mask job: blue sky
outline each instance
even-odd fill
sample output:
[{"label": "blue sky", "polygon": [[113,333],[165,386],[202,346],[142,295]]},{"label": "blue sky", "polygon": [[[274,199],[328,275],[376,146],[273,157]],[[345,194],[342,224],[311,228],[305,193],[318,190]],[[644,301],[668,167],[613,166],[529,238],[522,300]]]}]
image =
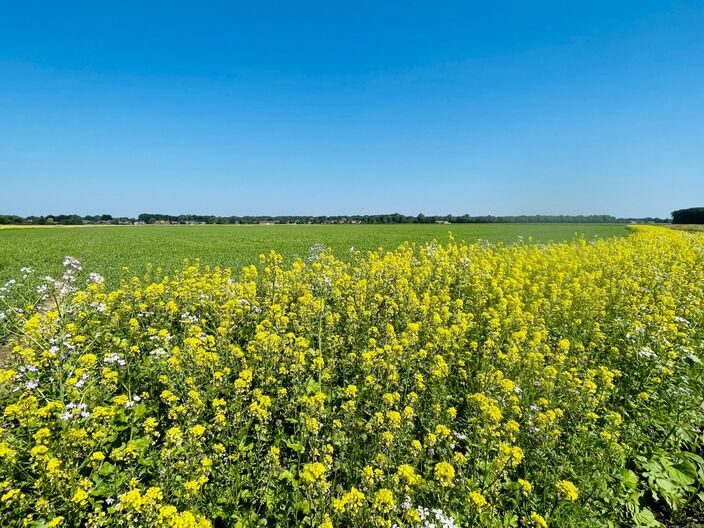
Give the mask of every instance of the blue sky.
[{"label": "blue sky", "polygon": [[407,214],[613,214],[619,216],[666,216],[675,208],[704,204],[704,3],[697,1],[472,2],[297,1],[217,2],[37,2],[5,2],[0,13],[0,213],[23,214],[63,213],[133,215],[143,212],[236,214],[338,214],[399,212]]}]

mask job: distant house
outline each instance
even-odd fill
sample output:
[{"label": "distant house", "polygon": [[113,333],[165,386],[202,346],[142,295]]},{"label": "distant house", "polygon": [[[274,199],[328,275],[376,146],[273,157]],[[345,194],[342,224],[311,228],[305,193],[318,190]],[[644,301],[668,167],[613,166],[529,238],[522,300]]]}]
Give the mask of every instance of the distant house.
[{"label": "distant house", "polygon": [[259,225],[275,225],[275,221],[269,220],[262,220],[264,221],[259,221]]},{"label": "distant house", "polygon": [[438,224],[447,224],[447,225],[451,224],[451,222],[444,220],[436,220],[435,223]]}]

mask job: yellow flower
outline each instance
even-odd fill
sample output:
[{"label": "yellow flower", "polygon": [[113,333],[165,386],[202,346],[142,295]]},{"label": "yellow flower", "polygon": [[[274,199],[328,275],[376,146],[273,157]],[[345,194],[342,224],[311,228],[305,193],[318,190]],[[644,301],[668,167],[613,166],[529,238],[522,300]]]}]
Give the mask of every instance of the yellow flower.
[{"label": "yellow flower", "polygon": [[531,483],[529,481],[522,479],[519,478],[517,481],[521,489],[524,494],[528,494],[532,491],[533,487]]},{"label": "yellow flower", "polygon": [[435,479],[439,481],[442,486],[446,487],[453,486],[452,482],[455,476],[455,471],[454,467],[450,464],[446,462],[440,462],[435,465],[434,471]]},{"label": "yellow flower", "polygon": [[397,474],[400,481],[403,482],[409,486],[414,486],[421,483],[422,479],[419,475],[417,475],[413,467],[407,464],[403,464],[398,467]]},{"label": "yellow flower", "polygon": [[163,518],[168,518],[172,517],[178,513],[178,511],[176,507],[172,505],[165,505],[167,506],[162,506],[159,510],[159,516]]},{"label": "yellow flower", "polygon": [[202,478],[186,481],[184,484],[184,488],[188,494],[193,495],[199,492],[203,485],[207,482],[207,478],[200,477]]},{"label": "yellow flower", "polygon": [[14,500],[20,497],[21,493],[19,489],[11,489],[1,496],[0,498],[0,502],[10,503]]},{"label": "yellow flower", "polygon": [[51,458],[47,463],[46,471],[49,476],[56,476],[60,474],[60,470],[59,469],[61,465],[61,461],[56,458]]},{"label": "yellow flower", "polygon": [[0,442],[0,458],[6,458],[11,459],[15,458],[16,454],[15,450],[9,447],[9,445],[5,442]]},{"label": "yellow flower", "polygon": [[325,481],[325,466],[320,463],[311,463],[309,464],[305,464],[301,473],[301,481],[308,485],[315,483],[316,481],[323,482]]},{"label": "yellow flower", "polygon": [[194,425],[196,426],[191,427],[190,432],[194,437],[199,437],[203,435],[205,433],[206,429],[203,425],[199,424]]},{"label": "yellow flower", "polygon": [[153,417],[149,417],[145,419],[144,424],[144,428],[146,433],[149,433],[153,431],[158,426],[159,422]]},{"label": "yellow flower", "polygon": [[140,511],[145,502],[140,490],[138,488],[134,488],[120,496],[120,504],[125,507],[134,509],[136,511]]},{"label": "yellow flower", "polygon": [[48,447],[44,445],[37,445],[31,449],[31,455],[37,457],[43,455],[48,451]]},{"label": "yellow flower", "polygon": [[530,516],[530,520],[535,527],[538,528],[548,528],[548,524],[543,516],[535,512],[532,512]]},{"label": "yellow flower", "polygon": [[37,444],[45,443],[50,437],[51,433],[49,429],[45,427],[43,427],[38,430],[33,436],[34,439]]},{"label": "yellow flower", "polygon": [[505,425],[506,430],[511,433],[518,433],[520,429],[520,428],[519,424],[515,421],[513,420],[509,420]]},{"label": "yellow flower", "polygon": [[451,433],[450,429],[447,427],[443,425],[440,424],[436,426],[435,431],[435,435],[440,438],[449,438]]},{"label": "yellow flower", "polygon": [[637,394],[636,398],[640,401],[645,401],[649,399],[650,399],[650,394],[647,392],[641,392]]},{"label": "yellow flower", "polygon": [[376,492],[374,499],[374,508],[380,511],[384,512],[388,512],[394,509],[395,505],[394,498],[392,491],[385,488],[383,488]]},{"label": "yellow flower", "polygon": [[98,357],[94,354],[90,353],[82,356],[79,359],[80,364],[85,367],[89,367],[93,366],[96,362]]},{"label": "yellow flower", "polygon": [[571,481],[565,480],[561,480],[556,483],[556,487],[560,495],[561,495],[570,501],[576,501],[579,495],[578,489]]},{"label": "yellow flower", "polygon": [[416,525],[421,523],[422,519],[417,509],[413,508],[408,508],[404,514],[404,519],[411,525]]},{"label": "yellow flower", "polygon": [[364,501],[365,497],[364,493],[363,493],[356,488],[352,486],[351,490],[344,495],[343,498],[344,503],[347,509],[351,509],[353,510],[361,507]]},{"label": "yellow flower", "polygon": [[468,497],[470,502],[478,509],[483,508],[487,502],[485,497],[481,493],[474,491],[470,492]]},{"label": "yellow flower", "polygon": [[145,501],[149,503],[153,504],[163,499],[163,495],[162,490],[158,487],[151,487],[146,490],[144,495]]},{"label": "yellow flower", "polygon": [[87,502],[89,495],[86,491],[82,489],[78,489],[74,494],[71,500],[75,503],[81,506],[85,505]]},{"label": "yellow flower", "polygon": [[235,387],[238,389],[244,389],[249,387],[252,381],[253,377],[253,373],[250,369],[241,371],[237,380],[235,380]]}]

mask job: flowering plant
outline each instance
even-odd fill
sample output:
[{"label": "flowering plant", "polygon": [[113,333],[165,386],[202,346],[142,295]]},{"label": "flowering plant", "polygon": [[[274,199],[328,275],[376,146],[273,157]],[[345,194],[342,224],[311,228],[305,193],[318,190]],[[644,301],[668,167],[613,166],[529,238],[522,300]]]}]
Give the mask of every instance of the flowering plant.
[{"label": "flowering plant", "polygon": [[[406,244],[391,252],[373,252],[344,263],[321,248],[287,267],[275,252],[238,272],[186,262],[182,270],[154,281],[125,275],[119,287],[111,290],[98,275],[79,288],[79,263],[68,259],[65,276],[35,291],[43,298],[5,316],[11,354],[0,371],[0,515],[4,526],[321,526],[598,526],[657,522],[650,508],[661,499],[649,478],[651,452],[681,455],[702,450],[701,367],[704,320],[704,237],[661,229],[641,229],[626,238],[556,244],[501,246],[449,242],[418,247]],[[666,511],[691,514],[703,485],[704,461],[675,466],[688,478],[679,495],[667,495]]]}]

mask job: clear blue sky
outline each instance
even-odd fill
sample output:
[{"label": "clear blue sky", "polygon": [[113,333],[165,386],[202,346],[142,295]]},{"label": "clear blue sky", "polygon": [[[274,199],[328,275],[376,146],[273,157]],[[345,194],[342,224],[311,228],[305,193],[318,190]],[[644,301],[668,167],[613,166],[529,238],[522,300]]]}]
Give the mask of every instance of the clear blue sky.
[{"label": "clear blue sky", "polygon": [[133,215],[141,212],[239,214],[466,213],[475,214],[612,214],[620,216],[669,215],[671,209],[704,204],[704,1],[649,0],[524,2],[520,1],[343,1],[53,2],[24,0],[4,3],[0,15],[0,213],[25,214],[63,213]]}]

